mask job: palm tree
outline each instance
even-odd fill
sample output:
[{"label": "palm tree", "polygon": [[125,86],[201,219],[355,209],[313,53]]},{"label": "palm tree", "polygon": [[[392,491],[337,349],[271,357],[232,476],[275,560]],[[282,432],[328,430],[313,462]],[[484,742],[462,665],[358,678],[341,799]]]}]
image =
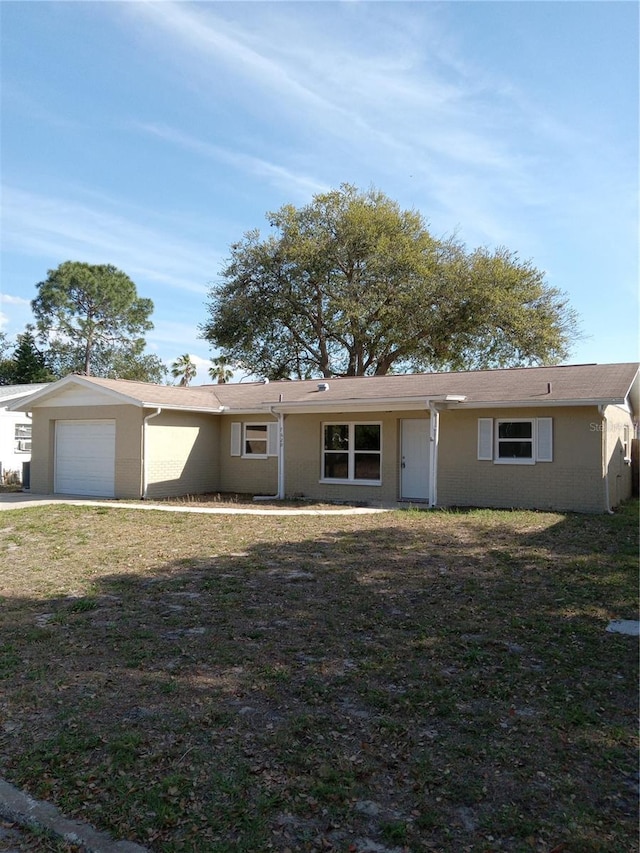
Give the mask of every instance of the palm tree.
[{"label": "palm tree", "polygon": [[179,379],[178,385],[183,386],[187,386],[197,373],[197,366],[192,362],[189,354],[185,354],[176,359],[171,366],[171,374],[174,378]]},{"label": "palm tree", "polygon": [[225,384],[228,380],[232,378],[233,374],[230,363],[224,355],[211,360],[213,365],[209,368],[209,374],[212,379],[217,381],[218,384]]}]

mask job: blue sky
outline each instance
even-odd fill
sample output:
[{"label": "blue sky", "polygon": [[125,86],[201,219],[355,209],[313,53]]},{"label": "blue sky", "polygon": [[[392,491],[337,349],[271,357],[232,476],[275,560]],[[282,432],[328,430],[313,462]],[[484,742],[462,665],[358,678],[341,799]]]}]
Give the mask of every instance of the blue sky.
[{"label": "blue sky", "polygon": [[401,2],[70,2],[2,0],[2,88],[0,329],[13,337],[31,320],[29,303],[48,271],[67,259],[117,265],[132,277],[140,295],[154,300],[154,330],[147,335],[148,348],[169,364],[187,351],[199,366],[197,381],[206,383],[210,349],[196,334],[205,318],[208,286],[217,279],[231,244],[251,228],[269,229],[264,215],[285,203],[306,204],[314,193],[349,182],[365,190],[373,185],[407,208],[419,209],[436,235],[455,233],[468,247],[505,245],[546,272],[548,283],[567,292],[580,317],[585,338],[574,346],[570,363],[628,361],[638,359],[638,4],[634,2],[549,1]]}]

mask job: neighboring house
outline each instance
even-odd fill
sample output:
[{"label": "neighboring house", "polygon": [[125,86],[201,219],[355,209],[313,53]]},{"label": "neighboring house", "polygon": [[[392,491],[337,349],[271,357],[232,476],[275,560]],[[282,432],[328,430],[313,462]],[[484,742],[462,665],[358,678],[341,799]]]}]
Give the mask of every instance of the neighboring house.
[{"label": "neighboring house", "polygon": [[22,384],[20,385],[0,386],[0,483],[11,472],[16,472],[22,481],[23,463],[31,461],[32,426],[30,418],[22,411],[12,411],[7,408],[17,405],[34,393],[47,387],[47,384]]},{"label": "neighboring house", "polygon": [[31,468],[31,491],[125,498],[151,498],[208,492],[233,492],[386,505],[418,502],[433,506],[516,507],[603,513],[631,495],[630,449],[640,411],[638,363],[506,369],[468,372],[178,387],[71,375],[43,389],[16,409],[32,412],[34,450]]}]

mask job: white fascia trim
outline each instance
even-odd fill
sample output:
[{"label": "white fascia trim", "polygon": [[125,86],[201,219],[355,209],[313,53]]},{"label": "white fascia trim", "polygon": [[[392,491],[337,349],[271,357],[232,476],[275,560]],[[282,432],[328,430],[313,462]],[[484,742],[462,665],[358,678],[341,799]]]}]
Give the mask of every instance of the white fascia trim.
[{"label": "white fascia trim", "polygon": [[10,410],[19,404],[16,402],[11,403],[10,401],[16,401],[28,397],[30,398],[41,391],[45,389],[38,385],[38,391],[23,391],[0,396],[0,407],[9,409]]},{"label": "white fascia trim", "polygon": [[143,408],[160,408],[164,411],[174,411],[197,412],[216,414],[228,413],[228,407],[224,406],[212,407],[183,406],[175,405],[170,405],[157,401],[139,401],[132,398],[131,403]]},{"label": "white fascia trim", "polygon": [[[46,388],[40,390],[29,397],[28,403],[14,404],[8,408],[16,411],[25,410],[30,410],[34,402],[38,402],[58,393],[63,388],[70,384],[81,384],[87,387],[96,388],[93,384],[89,386],[87,382],[81,383],[77,381],[82,378],[75,375],[69,375],[51,384]],[[26,408],[21,408],[26,405]]]},{"label": "white fascia trim", "polygon": [[[33,405],[56,395],[69,385],[75,385],[98,392],[124,403],[140,406],[146,405],[140,401],[129,396],[97,384],[91,381],[88,377],[73,374],[67,376],[30,396],[28,402],[21,404],[27,408],[22,410],[31,410]],[[21,411],[21,406],[16,406],[14,410]],[[156,406],[159,404],[155,403],[150,405]]]},{"label": "white fascia trim", "polygon": [[228,410],[228,407],[220,405],[208,407],[202,406],[166,404],[158,400],[142,400],[91,381],[91,378],[73,374],[67,376],[30,396],[25,403],[6,408],[17,411],[31,411],[34,405],[55,396],[70,384],[92,390],[122,404],[132,405],[141,408],[156,408],[160,407],[164,410],[183,411],[193,411],[217,414]]},{"label": "white fascia trim", "polygon": [[268,404],[268,408],[274,411],[285,413],[342,412],[369,412],[392,411],[423,411],[429,408],[431,403],[439,403],[444,406],[448,404],[459,404],[466,400],[466,396],[458,395],[437,395],[432,397],[408,398],[404,397],[384,398],[377,398],[369,400],[355,399],[346,399],[331,401],[325,399],[312,402],[306,401],[295,401],[274,403]]},{"label": "white fascia trim", "polygon": [[462,408],[469,409],[521,408],[577,407],[592,406],[624,405],[625,400],[618,398],[610,398],[612,399],[554,400],[543,400],[539,399],[533,400],[493,401],[481,401],[465,402],[460,404]]}]

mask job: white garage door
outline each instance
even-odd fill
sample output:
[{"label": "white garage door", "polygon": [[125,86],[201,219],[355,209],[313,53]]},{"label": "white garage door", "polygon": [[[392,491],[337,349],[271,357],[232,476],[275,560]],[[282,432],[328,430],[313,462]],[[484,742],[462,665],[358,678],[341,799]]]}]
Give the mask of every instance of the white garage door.
[{"label": "white garage door", "polygon": [[68,494],[113,497],[115,481],[115,420],[58,420],[56,424],[55,475],[54,492],[62,494]]}]

